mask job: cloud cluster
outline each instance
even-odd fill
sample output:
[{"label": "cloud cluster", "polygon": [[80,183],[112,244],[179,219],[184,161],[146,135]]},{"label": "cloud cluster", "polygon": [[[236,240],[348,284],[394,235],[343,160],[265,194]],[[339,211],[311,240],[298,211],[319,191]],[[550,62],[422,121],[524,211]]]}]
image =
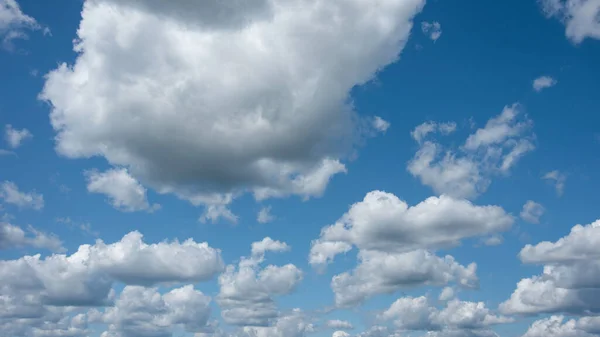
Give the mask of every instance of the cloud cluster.
[{"label": "cloud cluster", "polygon": [[443,194],[464,198],[474,198],[486,191],[491,182],[491,176],[508,174],[521,157],[535,148],[533,142],[534,136],[531,132],[532,121],[522,114],[522,107],[516,104],[504,108],[501,114],[489,120],[484,127],[477,130],[467,138],[463,146],[458,149],[447,149],[439,143],[431,140],[426,140],[427,136],[435,133],[448,134],[455,130],[457,124],[427,122],[416,127],[411,134],[419,145],[419,149],[415,155],[408,164],[407,169],[413,176],[418,177],[423,184],[432,188],[436,193]]},{"label": "cloud cluster", "polygon": [[434,42],[441,37],[442,33],[441,24],[438,22],[434,22],[430,23],[425,21],[421,23],[421,28],[422,32],[430,38]]},{"label": "cloud cluster", "polygon": [[[73,332],[69,336],[85,336],[88,319],[94,320],[92,316],[78,316],[83,307],[116,304],[115,308],[107,309],[101,319],[119,331],[124,322],[139,320],[145,324],[160,325],[164,323],[183,324],[202,324],[197,319],[202,313],[191,311],[188,306],[198,304],[204,309],[208,300],[189,287],[173,291],[161,297],[153,290],[137,287],[187,282],[197,282],[210,279],[223,269],[220,252],[204,243],[197,243],[191,240],[145,244],[140,233],[132,232],[113,244],[106,244],[99,239],[94,245],[83,245],[71,255],[55,254],[43,258],[39,255],[25,256],[15,260],[0,260],[0,326],[7,327],[1,331],[16,331],[15,336],[65,336],[53,331]],[[143,310],[160,310],[168,310],[163,316],[156,316],[151,319],[143,316]],[[115,303],[116,294],[112,286],[117,281],[128,285]],[[164,309],[151,307],[158,304],[162,305]],[[152,302],[149,306],[144,303],[146,299]],[[136,330],[142,326],[129,325]]]},{"label": "cloud cluster", "polygon": [[253,243],[250,257],[242,258],[237,267],[233,265],[227,266],[225,272],[219,276],[220,291],[216,299],[221,309],[222,317],[226,323],[237,326],[260,326],[265,327],[274,322],[278,322],[279,313],[273,297],[288,294],[293,291],[303,277],[302,271],[293,264],[287,264],[283,266],[268,265],[262,269],[260,265],[264,262],[266,252],[283,252],[290,249],[288,245],[282,242],[273,240],[268,237],[261,241]]},{"label": "cloud cluster", "polygon": [[566,27],[565,35],[572,41],[577,44],[581,43],[585,38],[600,39],[600,1],[596,0],[540,0],[543,12],[549,18],[553,17],[558,19],[564,23]]},{"label": "cloud cluster", "polygon": [[514,321],[511,318],[499,315],[495,315],[487,308],[483,302],[468,302],[455,299],[449,301],[444,308],[440,309],[431,305],[426,297],[422,296],[417,298],[409,297],[404,297],[397,300],[386,310],[378,316],[379,318],[386,321],[392,321],[397,328],[404,331],[427,331],[443,335],[454,334],[462,336],[494,334],[489,328],[494,325],[508,323]]},{"label": "cloud cluster", "polygon": [[[196,204],[217,205],[205,219],[210,220],[224,212],[223,201],[230,201],[241,193],[250,192],[258,199],[296,195],[305,198],[321,196],[332,176],[346,171],[343,159],[362,132],[348,99],[351,88],[369,82],[379,70],[396,61],[408,38],[413,18],[423,7],[425,0],[383,1],[354,0],[340,2],[304,1],[300,7],[294,0],[252,0],[236,6],[220,1],[186,2],[86,0],[75,46],[78,56],[73,65],[63,64],[48,74],[41,98],[51,104],[51,122],[56,134],[56,149],[62,155],[73,158],[100,156],[117,167],[125,167],[135,179],[161,193],[173,193]],[[370,127],[382,131],[390,125],[376,118]]]},{"label": "cloud cluster", "polygon": [[540,264],[544,266],[542,274],[521,280],[508,300],[500,305],[501,310],[506,313],[517,314],[565,313],[583,316],[600,312],[600,268],[598,247],[600,246],[600,220],[586,226],[578,225],[574,226],[569,234],[555,242],[542,242],[535,245],[526,245],[519,254],[521,261],[528,264]]},{"label": "cloud cluster", "polygon": [[374,191],[367,194],[363,200],[351,206],[349,211],[334,224],[322,229],[320,237],[312,242],[309,260],[312,265],[318,267],[332,262],[336,255],[350,251],[354,246],[359,249],[358,256],[359,264],[354,270],[334,276],[331,285],[335,293],[336,306],[353,306],[374,295],[393,292],[401,288],[422,285],[445,285],[452,281],[464,287],[477,287],[476,265],[463,266],[454,260],[451,256],[439,257],[432,253],[437,249],[455,246],[463,239],[482,236],[509,229],[515,219],[498,206],[477,206],[468,201],[455,199],[448,196],[432,197],[412,207],[392,194],[380,191]]}]

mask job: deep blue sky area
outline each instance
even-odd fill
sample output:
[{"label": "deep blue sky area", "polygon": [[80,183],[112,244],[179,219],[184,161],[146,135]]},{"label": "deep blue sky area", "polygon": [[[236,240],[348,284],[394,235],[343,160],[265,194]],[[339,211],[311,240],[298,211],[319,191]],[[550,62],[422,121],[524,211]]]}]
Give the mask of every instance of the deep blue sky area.
[{"label": "deep blue sky area", "polygon": [[598,210],[600,183],[600,2],[596,0],[508,0],[504,1],[446,0],[280,0],[232,1],[0,0],[0,331],[6,337],[307,337],[464,337],[595,337],[600,330],[600,226]]}]

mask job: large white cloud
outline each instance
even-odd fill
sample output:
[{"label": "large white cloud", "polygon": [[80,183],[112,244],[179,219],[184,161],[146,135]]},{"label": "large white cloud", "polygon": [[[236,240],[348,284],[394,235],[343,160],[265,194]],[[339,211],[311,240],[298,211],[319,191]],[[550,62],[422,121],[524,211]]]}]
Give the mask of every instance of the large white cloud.
[{"label": "large white cloud", "polygon": [[586,226],[577,225],[572,228],[570,234],[554,242],[542,242],[536,245],[526,245],[519,254],[520,258],[524,263],[544,265],[542,274],[521,280],[508,300],[502,303],[500,307],[505,313],[533,314],[540,313],[567,313],[579,315],[586,315],[600,312],[600,267],[598,247],[600,246],[600,220]]},{"label": "large white cloud", "polygon": [[25,296],[29,296],[35,305],[39,303],[62,306],[103,305],[113,300],[114,294],[110,288],[115,281],[136,285],[151,285],[176,282],[194,282],[208,280],[223,269],[223,264],[219,251],[210,247],[205,243],[196,243],[190,239],[182,243],[176,241],[147,244],[143,242],[141,234],[133,232],[123,237],[121,241],[108,245],[99,240],[93,245],[83,245],[72,255],[56,254],[43,258],[39,255],[22,257],[16,260],[0,260],[0,295],[18,302],[32,302]]},{"label": "large white cloud", "polygon": [[424,248],[435,249],[457,245],[461,239],[480,236],[509,229],[515,219],[499,206],[477,206],[468,201],[457,199],[447,196],[431,197],[412,207],[392,194],[381,191],[372,191],[367,194],[363,200],[352,205],[349,211],[334,224],[322,229],[320,239],[313,241],[310,257],[310,263],[315,264],[330,262],[336,254],[344,251],[353,245],[361,249],[376,250],[390,252],[404,252]]},{"label": "large white cloud", "polygon": [[540,0],[544,14],[548,17],[555,17],[564,23],[566,27],[565,35],[576,44],[581,43],[585,38],[600,39],[600,0]]},{"label": "large white cloud", "polygon": [[486,191],[490,184],[492,176],[508,174],[521,157],[535,148],[533,142],[534,136],[531,132],[532,121],[522,114],[522,107],[518,104],[504,107],[501,114],[490,119],[483,128],[477,130],[467,138],[463,146],[457,149],[446,148],[439,143],[431,140],[426,140],[427,136],[437,132],[448,134],[455,130],[457,124],[427,122],[416,127],[411,134],[419,144],[419,149],[415,155],[408,164],[407,169],[413,176],[418,177],[423,184],[429,186],[437,193],[446,194],[457,197],[474,198]]},{"label": "large white cloud", "polygon": [[226,195],[251,191],[259,198],[296,194],[306,198],[321,195],[332,176],[346,170],[341,160],[360,132],[348,101],[350,89],[372,79],[379,70],[397,60],[408,38],[413,18],[423,7],[425,0],[358,0],[326,2],[313,0],[248,0],[242,5],[219,1],[185,2],[87,0],[84,5],[75,49],[79,55],[73,65],[62,64],[48,75],[41,97],[52,105],[51,121],[56,133],[56,148],[59,153],[72,158],[102,156],[112,164],[127,167],[134,178],[162,193],[174,193],[197,204],[212,204]]},{"label": "large white cloud", "polygon": [[522,337],[597,337],[600,332],[600,321],[598,317],[584,318],[577,320],[572,319],[565,321],[565,316],[553,316],[533,322],[527,331]]}]

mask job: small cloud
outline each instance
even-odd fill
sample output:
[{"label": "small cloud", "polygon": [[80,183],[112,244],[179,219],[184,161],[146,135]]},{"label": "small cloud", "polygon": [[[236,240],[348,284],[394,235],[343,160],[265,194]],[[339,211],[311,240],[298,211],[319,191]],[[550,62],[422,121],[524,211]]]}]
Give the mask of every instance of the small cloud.
[{"label": "small cloud", "polygon": [[495,246],[499,245],[503,243],[503,239],[502,236],[498,235],[495,235],[488,238],[483,241],[483,244],[487,246]]},{"label": "small cloud", "polygon": [[100,172],[93,170],[84,172],[87,180],[87,190],[91,193],[97,193],[106,195],[110,204],[116,209],[125,212],[146,211],[151,213],[161,208],[159,204],[150,205],[147,199],[147,190],[133,177],[129,173],[127,169],[123,168],[113,169],[104,172]]},{"label": "small cloud", "polygon": [[558,196],[562,196],[564,192],[565,185],[566,179],[566,175],[556,170],[547,173],[541,178],[554,184],[556,191]]},{"label": "small cloud", "polygon": [[29,130],[25,129],[21,129],[21,130],[13,128],[9,123],[5,127],[5,139],[9,146],[14,149],[18,148],[25,140],[33,138],[33,136]]},{"label": "small cloud", "polygon": [[372,124],[375,129],[380,132],[385,133],[390,126],[390,123],[386,121],[380,117],[379,116],[375,116],[373,120]]},{"label": "small cloud", "polygon": [[20,191],[18,187],[14,182],[9,181],[5,181],[0,184],[0,197],[4,202],[8,204],[12,204],[20,208],[31,208],[37,210],[41,210],[44,206],[44,200],[43,195],[33,192],[28,193]]},{"label": "small cloud", "polygon": [[222,218],[233,224],[238,224],[238,216],[232,213],[232,211],[228,208],[226,204],[214,204],[212,205],[207,205],[204,214],[199,218],[199,222],[206,223],[209,221],[212,223],[216,223],[220,218]]},{"label": "small cloud", "polygon": [[271,206],[266,206],[268,207],[264,207],[258,212],[257,219],[258,222],[263,224],[266,223],[273,221],[275,218],[270,212],[271,212]]},{"label": "small cloud", "polygon": [[439,39],[442,33],[441,24],[438,22],[434,22],[430,23],[425,21],[421,23],[421,28],[423,33],[428,36],[431,40],[435,42],[438,38]]},{"label": "small cloud", "polygon": [[15,49],[12,41],[19,39],[28,39],[28,36],[25,31],[34,31],[43,29],[44,35],[46,35],[47,28],[41,26],[34,18],[23,13],[15,0],[5,0],[0,2],[0,40],[2,40],[2,46],[7,50],[12,51]]},{"label": "small cloud", "polygon": [[533,224],[538,224],[541,217],[545,211],[544,207],[540,204],[533,201],[529,200],[524,205],[520,215],[521,218],[526,221]]},{"label": "small cloud", "polygon": [[543,76],[536,78],[533,82],[533,88],[536,92],[540,92],[545,89],[553,86],[557,84],[556,80],[549,76]]}]

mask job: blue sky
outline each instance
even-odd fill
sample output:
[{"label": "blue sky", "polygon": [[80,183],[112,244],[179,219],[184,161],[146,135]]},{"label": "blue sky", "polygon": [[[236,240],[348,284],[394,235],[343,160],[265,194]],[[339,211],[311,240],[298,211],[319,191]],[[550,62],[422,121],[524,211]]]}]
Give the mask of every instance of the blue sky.
[{"label": "blue sky", "polygon": [[57,2],[0,0],[0,126],[3,132],[0,153],[0,334],[12,337],[67,336],[323,337],[454,336],[600,336],[600,225],[596,198],[600,185],[600,101],[596,92],[600,85],[600,3],[596,0],[485,1],[355,0],[332,2],[313,0],[256,0],[234,5],[228,2],[86,0]]}]

